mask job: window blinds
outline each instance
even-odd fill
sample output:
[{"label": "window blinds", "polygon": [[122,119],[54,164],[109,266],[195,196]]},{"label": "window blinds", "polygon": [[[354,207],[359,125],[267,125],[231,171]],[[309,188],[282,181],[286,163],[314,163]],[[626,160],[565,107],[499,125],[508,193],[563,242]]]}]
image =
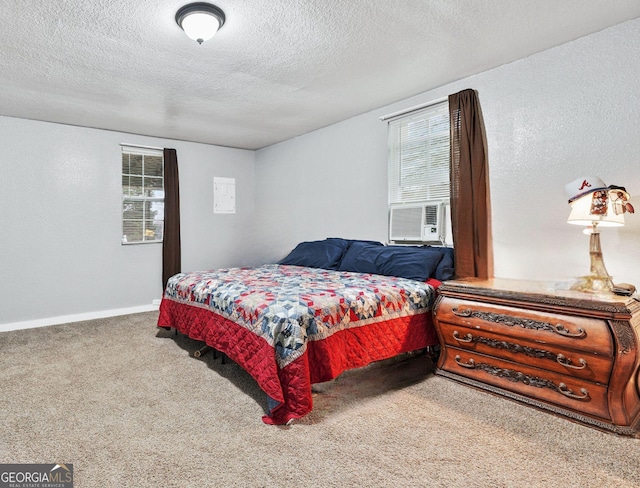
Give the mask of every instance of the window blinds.
[{"label": "window blinds", "polygon": [[449,169],[450,151],[449,117],[448,102],[444,101],[420,110],[403,117],[394,119],[389,122],[389,138],[388,142],[389,160],[389,204],[409,203],[448,199],[450,195]]}]

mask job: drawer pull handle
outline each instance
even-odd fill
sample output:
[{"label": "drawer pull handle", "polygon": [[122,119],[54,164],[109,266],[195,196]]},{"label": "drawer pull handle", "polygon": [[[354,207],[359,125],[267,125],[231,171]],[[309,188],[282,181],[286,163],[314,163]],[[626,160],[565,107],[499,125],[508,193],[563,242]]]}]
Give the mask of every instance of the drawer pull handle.
[{"label": "drawer pull handle", "polygon": [[474,359],[470,358],[466,363],[461,361],[461,357],[457,354],[454,359],[456,363],[460,366],[470,369],[475,369],[476,365]]},{"label": "drawer pull handle", "polygon": [[577,395],[563,383],[558,384],[558,391],[562,394],[570,398],[579,400],[583,400],[589,398],[589,393],[585,388],[581,388],[580,391],[583,395]]},{"label": "drawer pull handle", "polygon": [[576,332],[572,333],[561,324],[557,325],[553,327],[554,332],[567,337],[578,338],[582,338],[586,336],[586,332],[582,328],[578,328]]},{"label": "drawer pull handle", "polygon": [[558,354],[556,359],[558,363],[566,367],[577,370],[581,370],[587,368],[587,361],[582,358],[578,359],[579,365],[575,365],[571,364],[571,360],[562,354]]},{"label": "drawer pull handle", "polygon": [[547,322],[526,318],[522,318],[504,314],[474,310],[467,308],[462,308],[454,307],[451,312],[457,316],[464,318],[477,318],[485,321],[492,322],[511,327],[518,326],[525,329],[544,330],[552,332],[566,337],[575,338],[583,338],[587,335],[584,329],[580,328],[573,332],[561,324],[552,324]]},{"label": "drawer pull handle", "polygon": [[472,316],[473,315],[473,311],[469,309],[463,309],[461,310],[456,307],[455,306],[452,310],[453,313],[458,316],[461,317],[467,318]]},{"label": "drawer pull handle", "polygon": [[453,336],[456,341],[464,343],[470,343],[474,341],[474,337],[469,333],[464,336],[464,338],[460,337],[460,336],[457,330],[453,332]]}]

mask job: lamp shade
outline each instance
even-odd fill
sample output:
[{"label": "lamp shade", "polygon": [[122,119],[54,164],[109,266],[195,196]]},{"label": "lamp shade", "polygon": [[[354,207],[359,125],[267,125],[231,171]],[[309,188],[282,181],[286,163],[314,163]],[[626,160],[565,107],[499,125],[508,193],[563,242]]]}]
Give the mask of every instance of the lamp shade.
[{"label": "lamp shade", "polygon": [[571,202],[571,212],[566,222],[577,225],[590,226],[596,223],[600,226],[605,227],[624,226],[624,215],[622,212],[618,214],[614,211],[612,199],[606,197],[606,191],[603,191],[605,198],[601,200],[602,206],[598,206],[596,200],[598,197],[597,192],[589,193],[576,199]]},{"label": "lamp shade", "polygon": [[211,39],[225,22],[225,16],[223,11],[217,7],[207,3],[199,2],[186,5],[177,11],[176,16],[176,22],[184,31],[188,37],[196,41],[200,44],[205,41]]}]

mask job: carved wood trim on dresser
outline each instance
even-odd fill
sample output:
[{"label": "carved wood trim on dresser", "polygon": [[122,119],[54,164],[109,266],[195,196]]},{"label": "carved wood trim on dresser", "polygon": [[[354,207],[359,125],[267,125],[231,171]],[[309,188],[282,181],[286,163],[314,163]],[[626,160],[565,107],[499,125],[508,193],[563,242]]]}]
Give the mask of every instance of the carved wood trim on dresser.
[{"label": "carved wood trim on dresser", "polygon": [[639,436],[640,422],[640,297],[601,296],[567,290],[552,283],[494,279],[490,280],[459,280],[446,282],[439,289],[439,296],[434,306],[434,322],[440,339],[441,351],[436,371],[440,375],[560,415],[584,424],[623,435]]}]

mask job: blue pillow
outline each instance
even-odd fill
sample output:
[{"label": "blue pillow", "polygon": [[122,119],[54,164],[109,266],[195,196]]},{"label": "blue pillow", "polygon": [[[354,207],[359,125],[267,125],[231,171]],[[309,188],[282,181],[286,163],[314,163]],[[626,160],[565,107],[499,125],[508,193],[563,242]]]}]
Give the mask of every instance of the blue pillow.
[{"label": "blue pillow", "polygon": [[434,277],[435,271],[438,265],[443,259],[443,254],[432,249],[416,247],[392,246],[388,246],[380,253],[376,259],[376,265],[381,275],[394,276],[421,281],[425,281],[429,278]]},{"label": "blue pillow", "polygon": [[277,264],[289,265],[293,265],[332,270],[337,270],[343,255],[349,246],[349,244],[346,240],[338,238],[329,238],[322,241],[315,241],[301,242],[282,260]]},{"label": "blue pillow", "polygon": [[450,280],[455,276],[454,259],[454,249],[447,247],[430,247],[431,249],[439,251],[443,256],[434,273],[434,278],[440,281]]},{"label": "blue pillow", "polygon": [[343,257],[338,270],[365,273],[380,274],[375,263],[377,256],[384,247],[375,243],[371,243],[364,241],[353,241]]},{"label": "blue pillow", "polygon": [[378,241],[365,240],[351,239],[345,239],[349,246],[355,243],[361,243],[373,245],[378,246],[383,246],[384,244]]},{"label": "blue pillow", "polygon": [[430,248],[410,246],[379,246],[355,241],[348,249],[338,269],[342,271],[348,271],[377,274],[389,276],[395,276],[422,281],[434,276],[435,270],[443,258],[443,254],[439,251]]}]

